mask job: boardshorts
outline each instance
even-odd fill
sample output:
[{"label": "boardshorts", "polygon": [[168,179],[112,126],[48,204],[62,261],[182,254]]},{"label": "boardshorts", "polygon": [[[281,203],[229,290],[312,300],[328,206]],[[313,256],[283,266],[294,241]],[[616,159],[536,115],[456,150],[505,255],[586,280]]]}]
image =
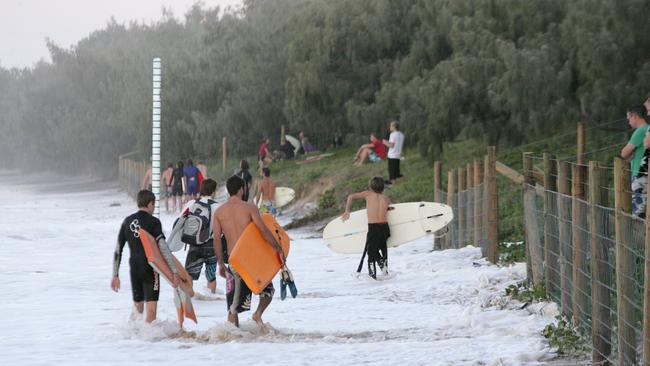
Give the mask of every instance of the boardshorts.
[{"label": "boardshorts", "polygon": [[268,213],[274,216],[277,214],[277,210],[273,205],[272,201],[270,200],[267,200],[263,201],[259,211],[261,212],[259,213]]},{"label": "boardshorts", "polygon": [[160,282],[159,274],[146,262],[146,259],[132,258],[129,259],[130,269],[130,275],[133,300],[135,302],[141,302],[158,301],[159,298]]},{"label": "boardshorts", "polygon": [[375,152],[371,152],[368,158],[369,161],[374,163],[379,162],[382,160]]},{"label": "boardshorts", "polygon": [[188,251],[185,263],[185,267],[188,273],[192,278],[194,280],[198,280],[203,266],[205,263],[205,277],[210,283],[216,279],[216,265],[217,261],[213,245],[213,239],[211,239],[207,242],[200,245],[190,245],[190,249]]},{"label": "boardshorts", "polygon": [[[236,314],[250,310],[251,306],[252,292],[243,280],[235,270],[228,266],[226,273],[226,289],[227,309],[232,314]],[[259,296],[260,298],[267,297],[273,297],[275,290],[271,281],[262,291]]]}]

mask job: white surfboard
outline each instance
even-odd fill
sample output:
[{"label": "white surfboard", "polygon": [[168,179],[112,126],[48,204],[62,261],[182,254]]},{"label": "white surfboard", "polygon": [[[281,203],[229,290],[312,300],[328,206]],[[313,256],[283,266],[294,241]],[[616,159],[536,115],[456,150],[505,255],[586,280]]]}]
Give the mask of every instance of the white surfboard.
[{"label": "white surfboard", "polygon": [[[443,228],[453,220],[453,212],[451,207],[440,203],[428,202],[410,202],[390,205],[387,217],[391,235],[387,242],[388,247],[394,247],[418,239]],[[363,252],[365,245],[368,226],[366,209],[350,213],[350,219],[344,222],[340,216],[328,223],[323,232],[323,238],[328,247],[333,251],[346,254]]]},{"label": "white surfboard", "polygon": [[301,146],[301,142],[296,138],[290,135],[286,135],[285,133],[285,137],[286,141],[290,143],[294,148],[294,153],[297,154]]},{"label": "white surfboard", "polygon": [[[285,206],[292,201],[295,197],[295,192],[292,188],[284,187],[276,187],[275,194],[275,207],[278,208]],[[262,201],[260,198],[260,202],[257,203],[260,208]]]}]

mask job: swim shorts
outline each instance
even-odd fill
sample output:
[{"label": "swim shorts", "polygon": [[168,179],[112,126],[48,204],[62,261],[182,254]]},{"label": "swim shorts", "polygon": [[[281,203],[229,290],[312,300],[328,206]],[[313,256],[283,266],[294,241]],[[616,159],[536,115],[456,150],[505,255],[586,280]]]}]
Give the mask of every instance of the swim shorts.
[{"label": "swim shorts", "polygon": [[[246,284],[236,271],[229,266],[228,265],[226,272],[226,288],[227,308],[230,313],[236,314],[250,310],[251,306],[252,291],[248,288]],[[260,298],[267,297],[273,297],[275,290],[271,281],[262,291],[259,296]]]},{"label": "swim shorts", "polygon": [[369,156],[368,155],[368,160],[374,163],[379,162],[382,160],[375,152],[371,152]]},{"label": "swim shorts", "polygon": [[202,245],[190,245],[187,255],[185,265],[186,270],[193,280],[198,280],[204,263],[205,265],[205,275],[208,282],[216,280],[216,265],[217,261],[214,250],[212,238]]},{"label": "swim shorts", "polygon": [[270,200],[267,200],[263,201],[259,211],[261,212],[259,213],[268,213],[274,216],[277,214],[277,210],[273,205],[272,201]]}]

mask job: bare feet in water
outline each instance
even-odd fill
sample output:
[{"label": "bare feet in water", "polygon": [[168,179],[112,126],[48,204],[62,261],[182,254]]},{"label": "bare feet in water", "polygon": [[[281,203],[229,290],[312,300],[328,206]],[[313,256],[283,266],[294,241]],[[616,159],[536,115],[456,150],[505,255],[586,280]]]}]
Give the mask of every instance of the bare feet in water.
[{"label": "bare feet in water", "polygon": [[214,294],[216,293],[216,280],[215,280],[207,283],[207,286],[210,291]]},{"label": "bare feet in water", "polygon": [[263,333],[268,333],[268,329],[266,325],[262,320],[261,316],[257,313],[254,313],[252,316],[252,320],[254,320],[258,325]]}]

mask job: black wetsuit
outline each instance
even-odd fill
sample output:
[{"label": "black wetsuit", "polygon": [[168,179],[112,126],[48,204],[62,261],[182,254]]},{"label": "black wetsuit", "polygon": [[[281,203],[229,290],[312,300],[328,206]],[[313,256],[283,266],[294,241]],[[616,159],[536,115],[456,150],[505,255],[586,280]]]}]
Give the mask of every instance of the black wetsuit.
[{"label": "black wetsuit", "polygon": [[240,170],[235,173],[235,175],[236,175],[244,180],[245,184],[244,189],[244,193],[242,199],[244,201],[248,201],[250,192],[250,189],[252,181],[252,177],[249,171],[247,170]]},{"label": "black wetsuit", "polygon": [[157,241],[164,236],[160,220],[151,215],[147,212],[141,210],[127,217],[123,222],[119,231],[117,244],[114,255],[113,277],[118,275],[123,249],[126,242],[128,242],[130,254],[129,262],[130,266],[130,274],[133,297],[133,302],[152,301],[158,301],[160,282],[159,276],[148,263],[142,243],[139,237],[139,229],[142,228],[151,234]]},{"label": "black wetsuit", "polygon": [[182,168],[175,168],[172,173],[173,181],[171,196],[181,196],[185,193],[183,191],[182,180],[184,175],[183,170]]}]

